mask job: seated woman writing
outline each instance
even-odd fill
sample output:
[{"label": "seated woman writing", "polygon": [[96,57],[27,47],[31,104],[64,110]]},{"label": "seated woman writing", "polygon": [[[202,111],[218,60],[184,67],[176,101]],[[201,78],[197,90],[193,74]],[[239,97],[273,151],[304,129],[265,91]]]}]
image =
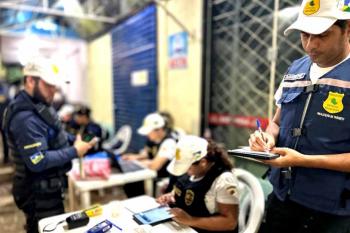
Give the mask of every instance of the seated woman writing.
[{"label": "seated woman writing", "polygon": [[181,138],[177,145],[176,158],[168,165],[168,170],[172,175],[179,176],[172,191],[159,197],[156,201],[161,204],[168,204],[174,207],[169,211],[174,215],[173,219],[178,222],[192,227],[200,233],[209,232],[238,232],[238,185],[238,181],[231,171],[233,166],[230,161],[225,151],[217,146],[214,142],[209,142],[202,138],[195,136],[188,135]]}]

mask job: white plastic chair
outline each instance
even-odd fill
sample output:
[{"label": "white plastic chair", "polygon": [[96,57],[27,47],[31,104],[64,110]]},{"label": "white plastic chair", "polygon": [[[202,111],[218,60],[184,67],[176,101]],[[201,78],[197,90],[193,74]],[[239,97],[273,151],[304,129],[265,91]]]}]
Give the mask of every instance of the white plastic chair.
[{"label": "white plastic chair", "polygon": [[[116,154],[121,154],[125,153],[130,143],[132,135],[132,131],[131,126],[127,125],[123,125],[123,126],[119,128],[119,129],[115,135],[112,139],[105,143],[103,143],[103,148],[109,150],[113,150],[113,153]],[[120,143],[120,145],[115,150],[114,147]]]},{"label": "white plastic chair", "polygon": [[240,201],[238,225],[239,225],[239,233],[254,233],[258,232],[260,225],[264,215],[265,201],[263,190],[258,180],[254,175],[247,171],[236,167],[233,171],[238,178],[240,193],[241,191]]}]

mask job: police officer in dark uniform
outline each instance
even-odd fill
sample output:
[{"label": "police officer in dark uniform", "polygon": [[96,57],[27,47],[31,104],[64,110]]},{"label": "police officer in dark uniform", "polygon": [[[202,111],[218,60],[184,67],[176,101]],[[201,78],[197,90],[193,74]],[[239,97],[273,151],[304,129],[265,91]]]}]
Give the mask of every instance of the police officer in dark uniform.
[{"label": "police officer in dark uniform", "polygon": [[169,204],[173,207],[170,212],[174,215],[173,219],[178,222],[193,227],[198,233],[215,232],[238,232],[238,205],[239,201],[238,194],[238,183],[236,178],[231,171],[232,166],[225,151],[217,146],[214,142],[208,142],[204,139],[196,136],[188,135],[180,138],[177,147],[176,158],[168,165],[168,171],[174,175],[179,176],[174,186],[174,190],[170,193],[160,196],[157,200],[160,204]]},{"label": "police officer in dark uniform", "polygon": [[10,154],[13,158],[15,165],[15,175],[13,181],[13,194],[16,205],[25,213],[27,222],[26,226],[27,232],[34,233],[38,232],[38,221],[43,218],[59,214],[64,213],[63,198],[64,190],[67,186],[66,178],[66,174],[71,168],[71,160],[75,158],[81,157],[96,143],[95,139],[89,142],[83,142],[78,134],[73,144],[74,137],[70,137],[73,146],[70,146],[68,135],[62,128],[56,112],[51,105],[57,86],[62,79],[57,66],[47,59],[40,59],[38,58],[28,63],[24,68],[24,90],[20,91],[16,97],[8,106],[4,114],[3,127],[8,139]]},{"label": "police officer in dark uniform", "polygon": [[273,186],[273,192],[270,196],[267,205],[266,217],[259,232],[268,233],[349,233],[350,229],[350,105],[350,46],[349,42],[350,34],[350,9],[347,1],[318,0],[318,1],[304,0],[300,9],[298,19],[285,31],[286,35],[293,31],[299,31],[303,48],[307,55],[293,62],[287,71],[281,84],[275,96],[278,108],[265,133],[256,132],[250,136],[249,142],[252,149],[257,151],[270,150],[281,155],[278,159],[264,162],[272,166],[269,178]]}]

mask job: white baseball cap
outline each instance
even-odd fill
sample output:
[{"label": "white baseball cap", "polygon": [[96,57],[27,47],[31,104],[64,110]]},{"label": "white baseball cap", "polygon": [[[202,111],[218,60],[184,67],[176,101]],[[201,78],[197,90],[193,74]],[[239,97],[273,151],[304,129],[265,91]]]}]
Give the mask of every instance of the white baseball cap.
[{"label": "white baseball cap", "polygon": [[297,20],[284,31],[284,34],[287,35],[294,30],[297,30],[312,34],[320,34],[324,32],[328,29],[338,20],[346,20],[350,19],[350,6],[347,0],[303,0],[300,8],[299,13]]},{"label": "white baseball cap", "polygon": [[49,84],[54,86],[58,86],[64,83],[68,83],[68,81],[64,79],[64,77],[58,66],[52,61],[48,59],[38,58],[36,58],[32,60],[28,62],[27,62],[23,69],[23,75],[26,76],[32,76],[41,78],[44,81]]},{"label": "white baseball cap", "polygon": [[59,118],[63,118],[65,116],[69,114],[73,114],[74,112],[74,106],[69,104],[66,104],[62,106],[59,110],[57,114],[58,114]]},{"label": "white baseball cap", "polygon": [[149,114],[144,118],[142,126],[138,129],[138,133],[142,135],[147,135],[154,130],[159,129],[165,126],[165,121],[163,117],[158,113],[153,113]]},{"label": "white baseball cap", "polygon": [[208,142],[204,139],[200,137],[192,135],[186,135],[180,138],[177,144],[177,148],[175,157],[167,167],[168,172],[176,176],[182,175],[186,173],[192,164],[200,160],[206,156],[207,152]]}]

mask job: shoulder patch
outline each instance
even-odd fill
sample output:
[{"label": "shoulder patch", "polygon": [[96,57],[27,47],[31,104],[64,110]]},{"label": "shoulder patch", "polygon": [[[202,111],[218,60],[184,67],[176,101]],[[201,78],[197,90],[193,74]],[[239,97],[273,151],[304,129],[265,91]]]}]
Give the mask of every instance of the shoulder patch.
[{"label": "shoulder patch", "polygon": [[26,145],[24,147],[25,150],[39,147],[43,144],[41,142],[37,142],[32,144]]},{"label": "shoulder patch", "polygon": [[31,162],[35,165],[39,163],[44,157],[45,156],[41,153],[43,152],[39,152],[31,156],[30,157]]},{"label": "shoulder patch", "polygon": [[236,193],[236,187],[234,186],[230,186],[226,188],[227,193],[232,196]]}]

